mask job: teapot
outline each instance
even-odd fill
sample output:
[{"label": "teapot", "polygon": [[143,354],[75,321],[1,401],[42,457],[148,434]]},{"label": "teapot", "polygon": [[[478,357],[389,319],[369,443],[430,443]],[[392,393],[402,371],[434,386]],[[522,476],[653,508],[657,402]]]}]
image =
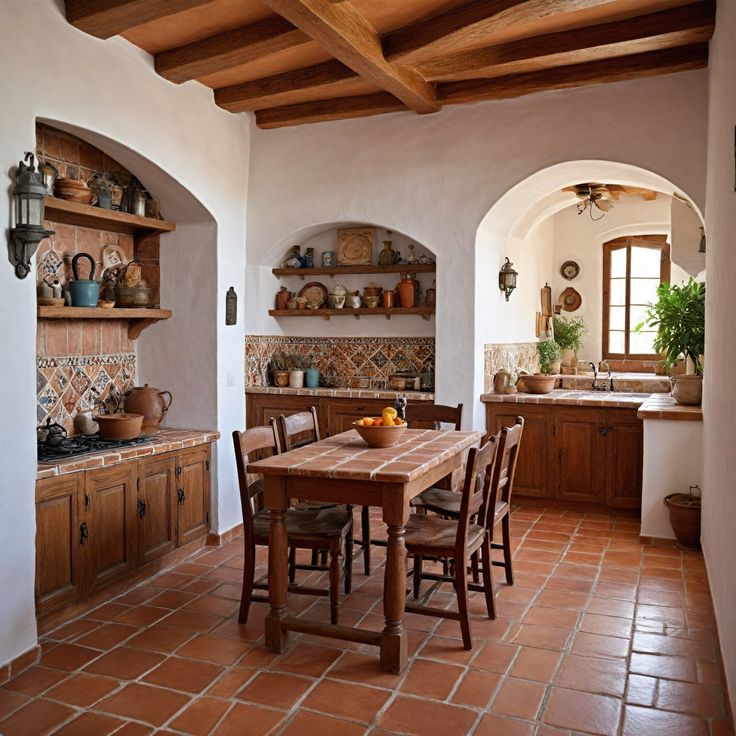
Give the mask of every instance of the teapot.
[{"label": "teapot", "polygon": [[[96,268],[96,262],[90,254],[82,252],[75,255],[72,260],[72,267],[73,279],[69,283],[69,290],[71,294],[72,306],[79,307],[96,307],[99,299],[100,286],[100,282],[94,279]],[[90,265],[89,279],[80,279],[77,263],[81,259],[85,259],[89,261]]]},{"label": "teapot", "polygon": [[[168,391],[162,391],[146,384],[142,387],[135,387],[126,393],[123,408],[125,413],[142,414],[144,418],[141,429],[142,434],[151,434],[159,431],[159,426],[172,403],[172,394]],[[168,403],[164,398],[168,396]]]}]

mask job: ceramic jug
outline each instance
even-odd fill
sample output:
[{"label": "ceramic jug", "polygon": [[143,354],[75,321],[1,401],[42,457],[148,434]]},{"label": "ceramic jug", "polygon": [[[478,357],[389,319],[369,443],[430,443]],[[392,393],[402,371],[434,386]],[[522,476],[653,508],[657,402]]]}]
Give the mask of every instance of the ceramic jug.
[{"label": "ceramic jug", "polygon": [[[142,387],[135,387],[126,394],[124,409],[125,413],[142,414],[144,418],[141,430],[143,434],[150,434],[158,431],[161,422],[172,403],[172,396],[170,392],[151,387],[146,384]],[[167,402],[164,398],[169,397]]]},{"label": "ceramic jug", "polygon": [[415,306],[416,296],[416,280],[412,278],[410,274],[406,274],[402,279],[397,286],[397,290],[399,295],[400,306],[406,308],[410,308]]}]

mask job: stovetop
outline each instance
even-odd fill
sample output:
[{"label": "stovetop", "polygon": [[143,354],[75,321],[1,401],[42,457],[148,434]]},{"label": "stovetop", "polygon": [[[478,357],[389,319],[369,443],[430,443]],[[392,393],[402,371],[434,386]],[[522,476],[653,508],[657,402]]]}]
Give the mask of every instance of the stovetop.
[{"label": "stovetop", "polygon": [[63,439],[61,444],[57,446],[50,446],[40,440],[37,444],[38,456],[38,462],[45,462],[73,457],[101,451],[110,450],[142,444],[150,440],[151,435],[141,436],[137,438],[124,440],[112,440],[104,439],[97,435],[84,436],[83,435]]}]

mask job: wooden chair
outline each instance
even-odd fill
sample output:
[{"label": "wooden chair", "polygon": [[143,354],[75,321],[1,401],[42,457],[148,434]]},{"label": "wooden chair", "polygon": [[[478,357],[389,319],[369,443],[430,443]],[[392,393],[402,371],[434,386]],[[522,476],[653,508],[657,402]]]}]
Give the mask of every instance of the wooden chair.
[{"label": "wooden chair", "polygon": [[[406,527],[405,542],[408,553],[414,556],[414,597],[418,598],[420,579],[431,579],[437,581],[425,599],[444,581],[453,582],[458,602],[458,612],[417,604],[406,604],[406,611],[460,621],[463,643],[466,649],[473,648],[468,609],[468,590],[467,569],[471,557],[479,552],[482,556],[486,603],[489,617],[493,617],[493,591],[490,579],[491,561],[490,539],[486,522],[486,515],[490,506],[490,492],[493,466],[497,450],[495,436],[481,448],[471,448],[467,460],[465,478],[461,496],[460,511],[457,519],[444,519],[438,516],[417,514],[411,515]],[[455,563],[453,575],[423,572],[424,557],[450,559]]]},{"label": "wooden chair", "polygon": [[[233,436],[244,526],[244,566],[239,623],[247,623],[251,601],[268,601],[266,597],[253,595],[253,589],[268,590],[266,582],[254,580],[256,545],[267,546],[269,534],[269,511],[262,510],[263,478],[250,482],[246,470],[250,455],[258,451],[270,451],[273,455],[278,449],[278,439],[275,420],[269,426],[250,428],[244,432],[234,431]],[[346,560],[352,560],[352,513],[342,507],[314,509],[288,509],[286,519],[289,546],[293,549],[306,549],[330,552],[329,577],[329,590],[305,586],[289,585],[289,591],[295,593],[330,597],[331,623],[338,624],[342,550],[344,541]],[[345,589],[349,593],[352,564],[345,568]]]},{"label": "wooden chair", "polygon": [[[458,432],[461,428],[463,404],[453,406],[423,403],[406,405],[406,420],[409,427],[421,429],[440,429],[442,425],[448,425]],[[370,524],[369,507],[363,506],[361,512],[361,540],[358,544],[362,545],[364,561],[364,571],[366,575],[370,575],[371,567],[371,545],[386,547],[386,541],[371,539],[370,532]],[[450,488],[450,478],[440,480],[438,487],[443,488]],[[412,501],[412,506],[422,507],[422,495]]]}]

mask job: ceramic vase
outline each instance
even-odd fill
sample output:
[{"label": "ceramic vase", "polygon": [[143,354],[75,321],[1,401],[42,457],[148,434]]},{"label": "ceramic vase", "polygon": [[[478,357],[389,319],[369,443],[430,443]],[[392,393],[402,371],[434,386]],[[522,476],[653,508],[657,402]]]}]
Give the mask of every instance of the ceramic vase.
[{"label": "ceramic vase", "polygon": [[289,372],[288,384],[290,388],[303,388],[304,384],[304,370],[293,370]]}]

